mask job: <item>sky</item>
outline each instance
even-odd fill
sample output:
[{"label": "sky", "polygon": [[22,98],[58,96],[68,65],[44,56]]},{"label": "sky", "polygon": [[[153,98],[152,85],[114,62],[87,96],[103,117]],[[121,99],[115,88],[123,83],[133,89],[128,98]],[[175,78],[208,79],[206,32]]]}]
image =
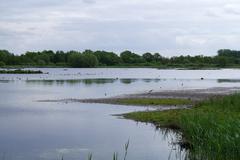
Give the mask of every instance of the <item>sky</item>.
[{"label": "sky", "polygon": [[240,0],[118,0],[20,0],[0,0],[0,49],[6,49],[16,54],[21,54],[27,51],[55,50],[53,51],[61,50],[65,51],[74,50],[82,51],[86,49],[113,51],[119,53],[125,50],[129,50],[141,54],[147,52],[157,52],[164,56],[193,55],[203,54],[204,55],[215,55],[218,49],[226,48],[231,49],[240,49]]}]

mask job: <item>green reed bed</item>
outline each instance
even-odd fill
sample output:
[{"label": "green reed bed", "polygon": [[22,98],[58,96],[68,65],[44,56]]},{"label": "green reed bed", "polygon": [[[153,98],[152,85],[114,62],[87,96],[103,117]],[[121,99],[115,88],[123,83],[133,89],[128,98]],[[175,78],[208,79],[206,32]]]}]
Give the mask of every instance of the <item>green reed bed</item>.
[{"label": "green reed bed", "polygon": [[229,96],[208,100],[200,103],[191,109],[189,109],[162,111],[138,112],[126,114],[122,115],[126,118],[144,122],[150,122],[155,124],[158,126],[168,127],[182,130],[184,142],[190,142],[189,159],[216,159],[220,160],[231,159],[239,159],[240,155],[240,94],[235,94]]},{"label": "green reed bed", "polygon": [[116,103],[127,105],[188,105],[192,103],[192,101],[188,99],[184,99],[170,98],[160,98],[162,99],[156,98],[122,98],[124,99],[120,99],[116,100]]}]

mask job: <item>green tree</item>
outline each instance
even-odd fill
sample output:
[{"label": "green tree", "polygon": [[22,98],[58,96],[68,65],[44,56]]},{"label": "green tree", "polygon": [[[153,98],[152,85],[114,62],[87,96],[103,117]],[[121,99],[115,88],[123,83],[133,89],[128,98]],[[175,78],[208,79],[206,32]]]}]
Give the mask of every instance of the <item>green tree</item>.
[{"label": "green tree", "polygon": [[70,51],[68,59],[68,64],[72,67],[78,68],[76,67],[81,67],[82,63],[84,63],[83,60],[81,53],[73,51]]},{"label": "green tree", "polygon": [[140,56],[136,54],[129,51],[125,51],[121,53],[120,56],[120,57],[124,63],[130,63],[128,64],[135,63],[142,63],[146,61]]},{"label": "green tree", "polygon": [[82,58],[84,62],[82,66],[80,67],[96,67],[98,65],[98,61],[95,55],[88,53],[84,53],[86,54],[82,54]]},{"label": "green tree", "polygon": [[223,56],[218,56],[216,57],[217,61],[217,65],[220,67],[225,67],[227,64],[227,58]]},{"label": "green tree", "polygon": [[154,57],[151,53],[147,52],[148,53],[145,53],[141,56],[148,62],[152,62],[154,59]]},{"label": "green tree", "polygon": [[5,64],[10,65],[11,64],[11,60],[12,56],[15,56],[8,51],[6,50],[0,50],[0,61],[4,62]]},{"label": "green tree", "polygon": [[0,61],[0,67],[4,67],[5,65],[6,64],[2,61]]},{"label": "green tree", "polygon": [[115,65],[120,63],[120,57],[116,54],[112,52],[99,51],[95,51],[97,52],[94,52],[94,54],[97,58],[99,63],[103,65],[112,66],[110,65]]},{"label": "green tree", "polygon": [[70,66],[78,68],[89,67],[96,67],[98,63],[98,61],[95,55],[88,53],[81,54],[80,52],[76,52],[72,51],[70,56],[69,57],[69,62],[68,62]]}]

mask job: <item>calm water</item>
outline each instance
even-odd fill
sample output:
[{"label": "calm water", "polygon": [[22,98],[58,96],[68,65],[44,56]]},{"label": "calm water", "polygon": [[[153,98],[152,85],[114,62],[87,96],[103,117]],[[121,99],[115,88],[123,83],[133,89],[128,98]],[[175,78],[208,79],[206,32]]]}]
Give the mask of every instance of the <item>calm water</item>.
[{"label": "calm water", "polygon": [[169,142],[176,138],[174,133],[165,134],[164,130],[157,130],[150,124],[139,123],[129,120],[120,119],[111,115],[122,113],[148,109],[143,107],[125,106],[98,104],[66,103],[57,103],[37,102],[37,100],[72,98],[91,98],[115,96],[123,94],[145,92],[151,90],[185,89],[217,87],[240,87],[240,70],[168,70],[146,69],[40,69],[49,74],[37,75],[0,75],[0,159],[25,160],[35,159],[38,160],[54,160],[59,159],[63,155],[64,159],[71,160],[85,159],[89,153],[93,153],[94,159],[99,160],[104,160],[111,159],[113,152],[118,152],[121,157],[124,151],[124,144],[130,139],[130,144],[128,155],[128,160],[145,160],[168,159],[180,159],[178,150],[174,150]]}]

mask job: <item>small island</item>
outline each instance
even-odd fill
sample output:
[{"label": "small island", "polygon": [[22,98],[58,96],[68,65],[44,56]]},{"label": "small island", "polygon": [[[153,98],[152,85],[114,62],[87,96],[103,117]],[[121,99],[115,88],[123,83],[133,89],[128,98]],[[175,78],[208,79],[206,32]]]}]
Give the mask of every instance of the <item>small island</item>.
[{"label": "small island", "polygon": [[15,70],[0,70],[0,74],[43,74],[43,72],[39,70],[35,71],[36,70],[27,70],[17,69]]}]

